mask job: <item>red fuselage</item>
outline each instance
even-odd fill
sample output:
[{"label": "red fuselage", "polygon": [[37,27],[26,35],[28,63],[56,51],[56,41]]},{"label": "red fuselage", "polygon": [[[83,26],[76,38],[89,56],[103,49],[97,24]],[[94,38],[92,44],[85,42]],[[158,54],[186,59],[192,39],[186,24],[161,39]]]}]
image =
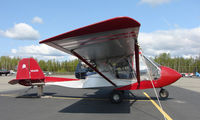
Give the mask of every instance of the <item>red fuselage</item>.
[{"label": "red fuselage", "polygon": [[160,66],[161,72],[160,71],[160,75],[161,73],[160,78],[156,79],[151,81],[152,80],[144,80],[139,83],[133,83],[133,84],[118,88],[116,89],[119,90],[132,90],[145,89],[149,89],[154,87],[156,88],[160,88],[171,84],[175,82],[182,77],[182,75],[173,69],[169,68],[170,67]]}]

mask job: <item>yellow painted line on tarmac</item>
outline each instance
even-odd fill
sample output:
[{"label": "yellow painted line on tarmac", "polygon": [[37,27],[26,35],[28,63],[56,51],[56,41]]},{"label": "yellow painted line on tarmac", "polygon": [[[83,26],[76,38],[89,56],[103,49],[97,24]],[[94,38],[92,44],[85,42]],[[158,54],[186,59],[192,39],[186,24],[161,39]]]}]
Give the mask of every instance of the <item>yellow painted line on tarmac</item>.
[{"label": "yellow painted line on tarmac", "polygon": [[164,116],[167,120],[173,120],[160,106],[153,100],[151,98],[145,91],[144,94],[152,103]]},{"label": "yellow painted line on tarmac", "polygon": [[[83,99],[88,100],[94,100],[105,101],[109,101],[109,99],[103,98],[94,98],[80,97],[66,97],[52,96],[44,96],[41,98],[46,98],[59,99],[70,100],[74,100],[72,99],[77,100]],[[130,99],[124,99],[124,101],[132,101],[130,102],[135,101],[141,101],[146,102],[151,100],[144,100]]]},{"label": "yellow painted line on tarmac", "polygon": [[18,95],[14,94],[0,94],[0,96],[12,97],[16,97]]},{"label": "yellow painted line on tarmac", "polygon": [[126,99],[123,101],[130,101],[131,102],[136,101],[145,102],[149,102],[151,100],[147,100],[137,99]]},{"label": "yellow painted line on tarmac", "polygon": [[96,98],[92,98],[78,97],[60,97],[52,96],[50,97],[44,97],[42,98],[47,98],[58,99],[71,100],[78,100],[82,99],[91,100],[109,100],[107,99]]},{"label": "yellow painted line on tarmac", "polygon": [[[83,99],[88,100],[95,100],[98,101],[96,100],[101,101],[109,101],[108,97],[107,99],[105,98],[94,98],[80,97],[68,97],[54,96],[41,96],[41,98],[48,99],[55,99],[70,100],[79,100]],[[130,101],[131,102],[136,101],[145,102],[149,102],[150,100],[135,99],[124,99],[124,101]],[[16,97],[20,95],[15,94],[0,94],[0,96],[11,97]],[[34,96],[23,96],[26,98],[30,97],[31,98]],[[22,96],[21,96],[22,98],[24,97]],[[36,97],[35,95],[34,97]]]},{"label": "yellow painted line on tarmac", "polygon": [[[46,98],[59,99],[72,100],[73,99],[78,100],[83,99],[90,100],[94,100],[105,101],[109,101],[109,99],[103,98],[92,98],[78,97],[58,97],[54,96],[50,96],[48,97],[43,97],[41,98]],[[126,99],[123,101],[132,101],[130,102],[135,101],[144,101],[142,102],[151,101],[149,100],[144,100],[130,99]]]}]

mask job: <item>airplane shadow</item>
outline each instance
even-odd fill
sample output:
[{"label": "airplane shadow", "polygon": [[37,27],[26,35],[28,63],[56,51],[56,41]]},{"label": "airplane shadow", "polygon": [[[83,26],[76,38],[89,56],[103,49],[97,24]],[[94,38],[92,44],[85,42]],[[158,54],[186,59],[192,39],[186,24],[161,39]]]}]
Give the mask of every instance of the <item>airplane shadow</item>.
[{"label": "airplane shadow", "polygon": [[[60,98],[66,98],[73,101],[74,100],[78,100],[78,101],[72,104],[65,105],[68,106],[64,108],[57,112],[64,113],[130,113],[131,111],[131,107],[135,107],[133,108],[136,109],[141,112],[145,112],[143,110],[134,106],[135,103],[137,103],[137,100],[146,100],[148,101],[149,99],[143,95],[132,96],[130,93],[130,91],[125,91],[124,96],[124,100],[122,103],[118,104],[112,104],[109,100],[109,96],[112,90],[108,89],[100,89],[96,91],[89,94],[84,94],[84,92],[80,92],[80,94],[76,95],[71,95],[67,96],[58,94],[53,92],[44,92],[44,96],[50,96]],[[30,93],[28,93],[15,97],[18,98],[38,98],[35,90]],[[156,101],[158,99],[155,97],[151,97],[151,99]],[[170,99],[174,99],[172,98],[169,98],[166,100]]]},{"label": "airplane shadow", "polygon": [[[70,105],[59,111],[61,113],[129,113],[131,112],[131,108],[136,102],[137,104],[137,100],[149,100],[147,97],[143,96],[131,96],[129,93],[129,91],[126,91],[124,95],[124,100],[122,103],[118,104],[112,104],[109,100],[108,95],[109,97],[110,92],[103,90],[99,90],[94,93],[95,94],[89,95],[88,95],[82,99],[75,103]],[[156,97],[152,97],[153,100],[157,100],[157,98]],[[70,97],[68,96],[61,96],[64,97]],[[75,97],[79,97],[77,96],[72,96]],[[103,93],[103,97],[102,99],[102,95]],[[101,96],[101,98],[98,97]],[[170,97],[169,99],[171,99]],[[140,111],[142,111],[141,109]],[[139,111],[139,108],[138,109]]]},{"label": "airplane shadow", "polygon": [[[28,93],[21,95],[15,97],[18,98],[42,98],[36,95],[38,94],[34,93],[29,93],[27,94]],[[44,96],[52,96],[56,94],[57,93],[53,93],[49,92],[48,93],[44,93]]]},{"label": "airplane shadow", "polygon": [[[122,103],[118,104],[113,104],[110,102],[108,97],[110,92],[102,90],[99,90],[94,93],[95,94],[88,95],[79,101],[59,111],[59,112],[64,113],[130,113],[130,106],[136,101],[123,101]],[[101,98],[99,97],[100,95],[101,97]]]},{"label": "airplane shadow", "polygon": [[132,104],[128,101],[122,102],[121,104],[115,105],[117,104],[112,104],[108,101],[92,101],[84,100],[85,99],[81,100],[61,110],[58,112],[65,113],[130,113],[130,107]]}]

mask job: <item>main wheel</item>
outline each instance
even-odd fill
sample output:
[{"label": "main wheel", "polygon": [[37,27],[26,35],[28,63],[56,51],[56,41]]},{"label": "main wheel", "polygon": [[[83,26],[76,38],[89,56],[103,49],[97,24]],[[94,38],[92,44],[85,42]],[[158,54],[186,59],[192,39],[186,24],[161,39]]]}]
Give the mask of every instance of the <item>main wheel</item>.
[{"label": "main wheel", "polygon": [[122,102],[123,100],[122,95],[123,97],[123,93],[120,91],[115,90],[111,93],[110,97],[110,101],[113,103],[117,104]]},{"label": "main wheel", "polygon": [[169,94],[167,90],[163,89],[161,89],[159,93],[159,95],[161,99],[164,99],[168,98]]}]

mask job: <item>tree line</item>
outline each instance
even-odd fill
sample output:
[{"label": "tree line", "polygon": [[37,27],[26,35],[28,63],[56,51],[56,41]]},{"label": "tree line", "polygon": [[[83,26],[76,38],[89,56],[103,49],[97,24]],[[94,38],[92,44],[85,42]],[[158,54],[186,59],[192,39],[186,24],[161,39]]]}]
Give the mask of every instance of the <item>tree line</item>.
[{"label": "tree line", "polygon": [[79,61],[78,59],[66,61],[56,61],[54,58],[53,60],[49,60],[47,61],[43,60],[39,60],[38,63],[42,70],[44,71],[48,71],[60,73],[73,72],[75,71],[76,67],[79,62]]},{"label": "tree line", "polygon": [[172,56],[168,53],[163,53],[156,56],[155,55],[154,61],[160,64],[161,65],[169,67],[176,70],[177,71],[181,73],[191,73],[200,72],[200,55],[194,58],[194,57],[187,58],[179,57],[170,57]]},{"label": "tree line", "polygon": [[[56,73],[63,73],[70,72],[74,72],[79,61],[77,60],[79,59],[64,61],[56,61],[55,59],[51,60],[46,60],[48,61],[43,60],[39,60],[35,59],[38,63],[40,67],[43,71],[48,71]],[[17,71],[17,67],[18,63],[21,59],[20,57],[13,57],[5,56],[1,56],[0,59],[0,69],[13,70]]]},{"label": "tree line", "polygon": [[[178,57],[170,57],[172,56],[168,53],[162,53],[153,58],[155,62],[159,63],[161,65],[169,67],[176,70],[181,73],[191,73],[200,72],[200,54],[199,56],[194,58],[192,57],[188,58]],[[37,60],[36,58],[36,60],[43,71],[47,71],[59,73],[74,72],[79,61],[78,59],[65,61],[58,61],[54,59],[45,61],[46,60]],[[15,70],[16,72],[18,63],[21,59],[20,57],[13,57],[5,56],[1,56],[0,59],[0,69]]]}]

